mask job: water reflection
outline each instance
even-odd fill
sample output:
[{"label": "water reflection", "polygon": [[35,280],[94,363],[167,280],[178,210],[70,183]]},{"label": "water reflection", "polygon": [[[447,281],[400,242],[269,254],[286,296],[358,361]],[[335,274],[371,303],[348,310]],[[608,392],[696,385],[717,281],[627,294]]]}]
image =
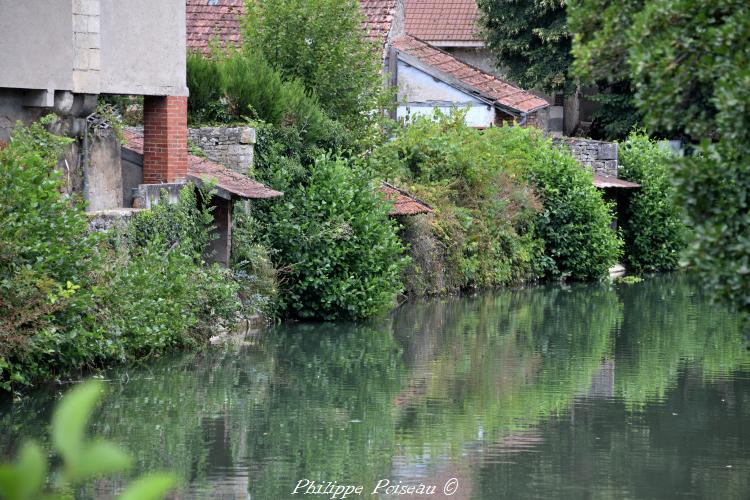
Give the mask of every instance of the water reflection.
[{"label": "water reflection", "polygon": [[[631,286],[579,285],[567,287],[539,287],[408,305],[383,321],[370,324],[288,324],[248,345],[174,357],[140,369],[112,372],[109,396],[97,416],[96,431],[134,451],[139,471],[170,468],[185,478],[180,498],[288,499],[298,480],[363,485],[368,496],[377,482],[438,485],[437,499],[448,479],[457,478],[460,488],[451,498],[595,498],[750,497],[750,356],[742,343],[738,320],[727,312],[710,306],[683,275],[661,277]],[[40,435],[54,395],[41,393],[19,404],[0,408],[0,454],[9,455],[23,436]],[[116,482],[96,485],[82,495],[104,497],[118,486]]]}]

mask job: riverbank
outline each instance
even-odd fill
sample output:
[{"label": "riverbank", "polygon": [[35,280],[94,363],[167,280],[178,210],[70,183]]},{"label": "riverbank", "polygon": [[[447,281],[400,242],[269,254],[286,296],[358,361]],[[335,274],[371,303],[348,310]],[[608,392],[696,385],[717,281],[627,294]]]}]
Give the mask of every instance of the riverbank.
[{"label": "riverbank", "polygon": [[[740,324],[732,314],[709,303],[688,275],[661,275],[634,285],[569,284],[539,286],[406,304],[384,320],[368,323],[283,323],[250,343],[168,355],[142,366],[107,370],[107,392],[91,432],[122,445],[135,456],[136,474],[167,469],[180,476],[183,498],[250,495],[254,498],[286,498],[300,479],[316,477],[345,484],[377,484],[378,480],[443,484],[457,477],[461,490],[473,498],[492,500],[498,497],[565,497],[567,492],[651,492],[663,499],[686,494],[739,498],[726,480],[750,473],[747,436],[750,414],[738,402],[750,397],[750,358],[742,343]],[[56,390],[35,392],[19,404],[0,406],[0,426],[13,431],[0,436],[0,456],[8,457],[24,437],[41,437]],[[117,484],[98,482],[100,495],[110,494]],[[617,474],[625,462],[632,474]],[[700,449],[701,461],[689,459]]]}]

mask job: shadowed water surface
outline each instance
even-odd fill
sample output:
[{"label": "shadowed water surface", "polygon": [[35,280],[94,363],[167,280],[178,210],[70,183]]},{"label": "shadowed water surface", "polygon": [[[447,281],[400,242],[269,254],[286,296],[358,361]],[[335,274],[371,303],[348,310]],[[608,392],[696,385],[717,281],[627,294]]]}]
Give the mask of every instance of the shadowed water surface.
[{"label": "shadowed water surface", "polygon": [[[178,498],[327,499],[331,494],[291,495],[300,480],[364,487],[362,498],[371,498],[377,484],[435,487],[435,495],[387,495],[384,487],[377,492],[384,498],[526,499],[681,498],[750,499],[750,358],[736,317],[708,303],[686,276],[674,275],[655,278],[636,285],[539,287],[405,305],[385,320],[366,324],[287,324],[241,347],[225,347],[158,360],[145,367],[113,370],[108,376],[109,391],[95,418],[94,432],[122,445],[136,457],[136,472],[173,469],[184,479]],[[56,394],[39,391],[17,404],[0,406],[0,455],[8,457],[24,437],[43,439]],[[120,483],[103,480],[81,492],[81,497],[109,498]]]}]

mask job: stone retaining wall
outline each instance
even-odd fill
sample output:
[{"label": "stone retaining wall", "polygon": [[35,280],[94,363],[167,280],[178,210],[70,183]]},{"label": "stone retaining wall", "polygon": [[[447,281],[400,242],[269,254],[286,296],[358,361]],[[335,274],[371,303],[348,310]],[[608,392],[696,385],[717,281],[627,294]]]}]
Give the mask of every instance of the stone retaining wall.
[{"label": "stone retaining wall", "polygon": [[599,141],[588,139],[569,137],[554,138],[553,143],[567,147],[571,153],[578,161],[583,166],[587,167],[597,174],[612,177],[618,177],[618,147],[616,143]]},{"label": "stone retaining wall", "polygon": [[254,145],[256,141],[255,129],[248,127],[206,127],[189,129],[189,139],[196,146],[201,149],[209,160],[222,164],[244,175],[252,165],[254,153]]}]

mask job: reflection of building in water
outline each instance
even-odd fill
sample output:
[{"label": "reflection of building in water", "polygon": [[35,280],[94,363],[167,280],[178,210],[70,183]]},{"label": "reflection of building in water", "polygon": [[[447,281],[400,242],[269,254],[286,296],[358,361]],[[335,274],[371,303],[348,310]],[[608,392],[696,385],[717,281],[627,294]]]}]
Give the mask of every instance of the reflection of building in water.
[{"label": "reflection of building in water", "polygon": [[614,359],[603,359],[597,371],[592,378],[591,385],[588,392],[588,397],[595,398],[612,398],[615,394],[615,363]]},{"label": "reflection of building in water", "polygon": [[[250,499],[249,491],[250,481],[248,468],[241,465],[246,462],[245,457],[248,448],[247,437],[247,429],[243,429],[232,431],[231,415],[226,411],[221,415],[203,418],[201,425],[205,441],[205,465],[202,471],[198,471],[199,464],[194,464],[191,480],[198,484],[205,483],[197,496],[205,495],[210,498],[219,500]],[[197,474],[204,474],[206,478],[199,478]],[[240,452],[240,456],[234,456],[234,451]]]}]

